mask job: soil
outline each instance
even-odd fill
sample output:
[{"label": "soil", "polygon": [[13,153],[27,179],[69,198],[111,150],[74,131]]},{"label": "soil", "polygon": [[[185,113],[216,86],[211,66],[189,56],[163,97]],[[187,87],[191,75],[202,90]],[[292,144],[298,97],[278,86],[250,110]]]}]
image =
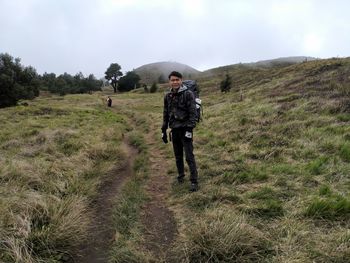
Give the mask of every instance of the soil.
[{"label": "soil", "polygon": [[164,261],[169,262],[170,258],[170,249],[177,235],[177,227],[173,212],[167,207],[167,201],[170,185],[170,178],[167,174],[168,160],[166,160],[165,155],[157,146],[162,141],[155,142],[152,136],[154,134],[148,134],[146,139],[150,148],[150,173],[147,185],[146,186],[146,190],[151,200],[145,204],[143,208],[142,218],[141,219],[145,230],[144,237],[144,245],[145,249],[152,253],[157,262],[161,262]]},{"label": "soil", "polygon": [[[164,157],[167,155],[161,151],[158,146],[161,142],[155,141],[153,131],[146,135],[146,142],[149,147],[150,162],[149,165],[149,178],[146,184],[145,189],[149,199],[142,207],[141,217],[141,221],[144,227],[143,249],[151,253],[156,262],[173,262],[170,249],[178,233],[176,223],[173,212],[167,207],[167,199],[170,188],[170,178],[167,174],[168,160]],[[108,253],[110,246],[115,238],[115,230],[113,230],[112,214],[113,202],[117,197],[125,181],[133,176],[133,164],[137,154],[137,150],[128,145],[124,139],[123,147],[127,155],[126,162],[123,167],[116,168],[109,173],[107,181],[100,187],[99,196],[92,209],[95,220],[90,230],[89,241],[80,248],[79,255],[75,258],[74,262],[83,263],[104,263],[108,262]]]},{"label": "soil", "polygon": [[114,201],[122,188],[123,183],[125,182],[127,178],[131,178],[133,174],[133,164],[137,153],[137,149],[133,148],[126,143],[126,139],[121,146],[127,157],[125,162],[122,167],[116,167],[110,171],[106,179],[101,186],[99,190],[99,196],[95,201],[92,208],[91,207],[94,220],[89,230],[90,231],[88,241],[80,247],[79,252],[73,262],[82,263],[104,263],[108,262],[108,254],[109,248],[115,237],[115,230],[113,229],[112,214]]}]

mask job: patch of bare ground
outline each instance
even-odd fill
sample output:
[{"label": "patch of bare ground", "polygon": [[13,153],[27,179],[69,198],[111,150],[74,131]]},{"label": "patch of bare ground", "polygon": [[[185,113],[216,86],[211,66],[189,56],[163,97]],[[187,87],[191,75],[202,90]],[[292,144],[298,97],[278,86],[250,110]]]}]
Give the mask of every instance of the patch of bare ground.
[{"label": "patch of bare ground", "polygon": [[149,134],[145,137],[150,148],[150,173],[148,182],[146,186],[146,190],[150,199],[143,207],[142,217],[141,220],[145,230],[144,237],[144,248],[152,253],[156,262],[172,262],[170,254],[170,249],[177,235],[177,227],[173,212],[168,207],[166,198],[167,200],[170,188],[170,179],[167,175],[167,164],[168,160],[165,159],[166,154],[161,151],[157,146],[157,143],[153,137],[153,134]]},{"label": "patch of bare ground", "polygon": [[131,178],[133,174],[133,165],[135,158],[137,155],[137,150],[127,144],[126,140],[123,140],[122,148],[126,155],[125,163],[121,167],[117,166],[110,171],[106,179],[102,184],[100,188],[98,197],[93,204],[91,208],[93,217],[92,223],[89,230],[89,237],[86,243],[82,244],[73,262],[82,263],[104,263],[108,262],[108,254],[110,246],[114,240],[115,231],[113,228],[113,224],[112,213],[114,201],[122,188],[123,183],[129,178]]}]

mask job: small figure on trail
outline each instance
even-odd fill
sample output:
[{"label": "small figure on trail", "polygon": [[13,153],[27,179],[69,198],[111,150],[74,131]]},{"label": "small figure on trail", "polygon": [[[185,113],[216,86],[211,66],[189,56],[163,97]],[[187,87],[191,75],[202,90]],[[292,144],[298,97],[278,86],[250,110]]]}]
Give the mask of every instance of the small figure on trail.
[{"label": "small figure on trail", "polygon": [[112,105],[112,100],[108,95],[107,99],[107,103],[108,107],[111,107]]},{"label": "small figure on trail", "polygon": [[164,143],[168,143],[167,128],[171,128],[170,139],[172,141],[174,154],[175,156],[178,173],[178,178],[177,176],[178,183],[183,183],[185,175],[184,172],[184,159],[183,152],[185,152],[186,161],[190,170],[190,180],[191,182],[190,191],[194,192],[198,190],[198,183],[197,179],[198,175],[195,159],[193,152],[193,129],[196,125],[196,121],[197,117],[195,97],[192,91],[182,84],[182,74],[173,70],[168,77],[171,90],[164,97],[163,124],[161,129],[162,131],[162,139]]}]

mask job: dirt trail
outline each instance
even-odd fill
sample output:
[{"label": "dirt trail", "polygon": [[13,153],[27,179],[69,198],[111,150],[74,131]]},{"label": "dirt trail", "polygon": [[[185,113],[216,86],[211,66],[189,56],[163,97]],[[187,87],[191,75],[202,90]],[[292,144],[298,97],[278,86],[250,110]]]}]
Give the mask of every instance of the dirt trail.
[{"label": "dirt trail", "polygon": [[119,193],[124,182],[133,175],[133,164],[138,151],[127,144],[126,140],[124,140],[122,146],[123,151],[126,153],[126,163],[121,167],[116,167],[112,170],[110,172],[106,180],[99,189],[99,195],[94,204],[92,213],[95,220],[89,231],[89,241],[81,247],[79,254],[74,260],[74,262],[81,263],[104,263],[108,262],[108,254],[110,246],[114,239],[115,230],[113,229],[112,214],[114,200]]},{"label": "dirt trail", "polygon": [[168,166],[168,160],[165,158],[166,154],[156,146],[161,142],[159,141],[155,141],[153,134],[154,129],[151,129],[152,132],[145,137],[150,149],[150,175],[145,189],[150,197],[150,201],[145,204],[143,208],[142,218],[141,219],[145,229],[144,243],[144,247],[154,255],[158,262],[169,261],[169,254],[168,252],[177,234],[177,225],[172,211],[167,206],[166,199],[169,193],[170,187],[170,178],[167,174]]}]

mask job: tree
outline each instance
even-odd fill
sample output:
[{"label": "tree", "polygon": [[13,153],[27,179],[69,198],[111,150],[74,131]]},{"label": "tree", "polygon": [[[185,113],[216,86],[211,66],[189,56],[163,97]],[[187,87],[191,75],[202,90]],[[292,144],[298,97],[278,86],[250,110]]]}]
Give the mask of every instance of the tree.
[{"label": "tree", "polygon": [[154,82],[151,87],[150,89],[150,93],[154,93],[157,92],[158,88],[157,84]]},{"label": "tree", "polygon": [[39,77],[35,69],[31,66],[27,67],[23,67],[20,63],[20,59],[18,58],[14,59],[13,57],[8,54],[0,54],[0,108],[15,105],[21,99],[32,99],[39,95],[39,86],[40,84]]},{"label": "tree", "polygon": [[111,84],[114,90],[114,92],[115,94],[117,90],[117,86],[119,78],[124,74],[120,71],[121,69],[120,65],[116,63],[112,63],[108,68],[105,73],[105,77]]},{"label": "tree", "polygon": [[55,88],[56,74],[54,73],[49,73],[45,72],[41,78],[41,90],[46,90],[52,92]]},{"label": "tree", "polygon": [[159,76],[158,81],[159,84],[167,83],[167,81],[163,73]]},{"label": "tree", "polygon": [[226,92],[230,91],[232,82],[231,78],[226,72],[226,76],[224,80],[222,82],[221,80],[220,86],[221,92]]},{"label": "tree", "polygon": [[92,74],[85,78],[83,74],[80,72],[73,76],[67,73],[62,74],[57,77],[54,73],[49,73],[51,74],[45,72],[41,78],[42,89],[47,90],[53,93],[58,93],[61,95],[81,93],[91,93],[92,91],[96,91],[100,90],[103,83],[103,81],[99,80]]},{"label": "tree", "polygon": [[134,71],[129,71],[131,72],[127,72],[126,75],[120,78],[118,84],[118,90],[121,91],[129,91],[131,90],[139,87],[140,76],[135,73]]}]

